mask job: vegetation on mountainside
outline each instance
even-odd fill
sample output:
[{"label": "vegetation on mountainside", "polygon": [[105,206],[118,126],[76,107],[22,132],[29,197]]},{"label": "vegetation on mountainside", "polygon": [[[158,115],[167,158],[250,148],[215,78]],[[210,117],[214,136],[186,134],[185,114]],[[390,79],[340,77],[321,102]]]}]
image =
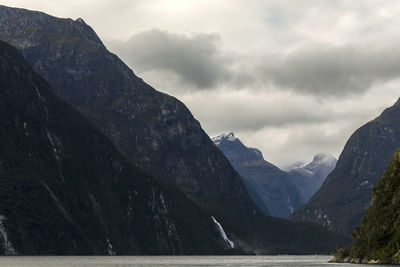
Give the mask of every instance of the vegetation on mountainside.
[{"label": "vegetation on mountainside", "polygon": [[340,261],[362,263],[377,263],[400,264],[400,146],[395,153],[385,172],[377,184],[373,187],[372,194],[372,204],[363,218],[360,226],[355,229],[353,233],[355,241],[351,247],[339,250],[334,261]]}]

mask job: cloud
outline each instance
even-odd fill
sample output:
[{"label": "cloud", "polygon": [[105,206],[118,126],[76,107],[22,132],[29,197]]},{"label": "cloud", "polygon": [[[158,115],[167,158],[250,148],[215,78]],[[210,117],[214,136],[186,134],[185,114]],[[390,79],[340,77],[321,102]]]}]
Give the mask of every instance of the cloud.
[{"label": "cloud", "polygon": [[352,47],[348,46],[338,47],[323,47],[314,46],[310,48],[304,48],[295,50],[286,55],[271,56],[258,66],[257,75],[262,78],[262,83],[267,83],[279,88],[305,94],[317,96],[332,96],[341,97],[353,94],[360,94],[365,92],[378,83],[384,83],[396,78],[400,77],[400,49],[396,46],[377,49],[370,49],[370,47]]},{"label": "cloud", "polygon": [[228,66],[231,60],[221,54],[217,47],[219,36],[215,34],[181,34],[168,32],[157,29],[143,31],[133,36],[128,41],[115,41],[109,42],[109,46],[119,54],[127,63],[140,72],[158,71],[162,74],[176,75],[187,87],[194,87],[198,89],[209,89],[227,81],[231,79],[232,73]]},{"label": "cloud", "polygon": [[350,45],[335,46],[324,44],[308,44],[289,51],[280,51],[274,54],[265,53],[261,56],[257,56],[251,53],[240,55],[229,53],[220,47],[220,37],[215,34],[200,33],[196,34],[188,34],[174,33],[153,29],[136,34],[126,41],[112,41],[107,44],[141,75],[167,91],[174,92],[200,90],[213,90],[223,86],[238,90],[243,89],[257,91],[286,90],[316,97],[332,97],[341,98],[346,96],[363,94],[378,83],[384,83],[400,77],[400,46],[395,45],[384,47],[378,47]]},{"label": "cloud", "polygon": [[288,128],[298,125],[308,126],[313,125],[317,125],[334,121],[344,115],[339,111],[330,108],[308,97],[302,96],[297,96],[290,93],[274,93],[239,91],[231,91],[227,89],[217,91],[213,91],[190,93],[182,97],[183,102],[188,105],[193,113],[199,115],[202,122],[208,122],[204,125],[208,129],[210,133],[218,134],[225,131],[258,131],[267,128]]},{"label": "cloud", "polygon": [[294,161],[305,161],[318,152],[329,152],[337,156],[350,134],[360,126],[375,117],[399,97],[399,48],[400,2],[393,0],[365,0],[361,1],[341,0],[268,0],[220,0],[216,1],[178,0],[69,0],[1,0],[3,4],[41,10],[56,16],[75,18],[81,17],[94,28],[107,46],[131,66],[134,71],[157,89],[176,96],[186,104],[210,136],[233,130],[245,144],[261,149],[266,159],[279,165],[285,165]]},{"label": "cloud", "polygon": [[201,91],[188,93],[181,98],[201,123],[203,128],[212,137],[225,132],[234,132],[246,145],[258,148],[263,152],[265,159],[279,166],[284,166],[294,162],[311,160],[314,155],[321,152],[328,152],[338,157],[346,141],[355,130],[367,122],[375,118],[387,107],[391,106],[397,99],[398,95],[399,81],[392,82],[372,88],[370,93],[359,96],[344,98],[320,99],[291,92],[271,92],[231,91],[226,88],[215,91]]}]

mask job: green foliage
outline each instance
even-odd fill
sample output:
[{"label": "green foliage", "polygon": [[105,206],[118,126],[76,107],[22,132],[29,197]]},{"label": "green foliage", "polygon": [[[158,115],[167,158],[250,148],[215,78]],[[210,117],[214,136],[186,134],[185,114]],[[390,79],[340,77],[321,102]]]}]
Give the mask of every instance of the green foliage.
[{"label": "green foliage", "polygon": [[350,247],[343,247],[345,248],[340,248],[337,252],[336,257],[342,259],[346,258],[350,256]]},{"label": "green foliage", "polygon": [[[359,259],[360,261],[367,262],[371,260],[377,260],[383,263],[400,263],[400,148],[398,148],[378,183],[373,187],[372,194],[372,204],[363,218],[360,226],[355,229],[353,233],[355,242],[350,248],[349,256],[353,259]],[[339,251],[337,258],[343,258],[347,256],[344,253]]]}]

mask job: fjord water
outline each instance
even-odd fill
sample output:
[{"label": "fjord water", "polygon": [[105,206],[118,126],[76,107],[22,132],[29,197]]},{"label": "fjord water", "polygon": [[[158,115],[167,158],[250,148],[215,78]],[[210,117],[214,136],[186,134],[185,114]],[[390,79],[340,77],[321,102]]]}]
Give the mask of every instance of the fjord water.
[{"label": "fjord water", "polygon": [[[252,267],[250,266],[284,267],[288,266],[305,267],[330,266],[356,266],[353,264],[348,264],[328,263],[332,256],[311,255],[313,256],[115,256],[111,257],[99,256],[93,256],[87,257],[83,256],[63,257],[56,256],[50,257],[14,257],[0,257],[0,266],[15,267],[27,266],[28,267],[48,267],[52,266],[63,267],[76,267],[80,266],[89,267],[122,267],[141,266],[145,267],[172,266],[197,266],[201,267],[212,266],[226,267],[241,266]],[[369,266],[367,265],[356,265],[359,266]]]}]

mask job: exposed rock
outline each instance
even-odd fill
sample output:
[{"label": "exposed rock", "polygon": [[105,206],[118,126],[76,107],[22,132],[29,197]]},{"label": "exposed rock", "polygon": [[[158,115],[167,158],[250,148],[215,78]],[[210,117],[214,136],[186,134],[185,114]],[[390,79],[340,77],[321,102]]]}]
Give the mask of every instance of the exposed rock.
[{"label": "exposed rock", "polygon": [[320,188],[330,172],[335,168],[337,161],[332,155],[324,153],[318,153],[309,164],[304,164],[304,166],[298,167],[291,169],[288,173],[292,182],[296,185],[301,195],[302,199],[302,203],[306,203],[315,193]]},{"label": "exposed rock", "polygon": [[[155,90],[140,79],[116,56],[108,51],[92,29],[81,20],[61,19],[38,12],[0,6],[0,38],[18,47],[26,59],[52,86],[56,94],[81,111],[91,122],[111,139],[116,148],[124,154],[130,162],[138,165],[150,173],[164,184],[168,184],[172,187],[178,187],[206,213],[214,216],[223,227],[226,234],[234,242],[248,248],[250,252],[255,251],[262,253],[301,253],[323,251],[330,251],[347,240],[341,237],[309,225],[277,220],[262,215],[251,199],[239,176],[222,153],[215,146],[189,111],[179,100]],[[165,238],[169,235],[174,241],[174,229],[171,225],[170,231],[158,237]],[[105,235],[101,240],[103,249],[107,247]],[[111,164],[118,169],[121,164],[117,161]],[[109,238],[116,252],[117,246],[113,239]],[[175,243],[168,248],[180,248]],[[158,216],[160,222],[169,222]],[[52,148],[52,158],[56,157]],[[65,141],[61,147],[65,150]]]},{"label": "exposed rock", "polygon": [[219,135],[219,136],[212,138],[214,143],[225,155],[229,160],[234,168],[241,176],[248,190],[254,201],[263,212],[272,216],[286,218],[297,208],[303,203],[299,191],[290,179],[288,175],[277,167],[270,163],[264,160],[262,153],[258,149],[245,146],[239,139],[235,137],[233,133]]},{"label": "exposed rock", "polygon": [[[371,188],[379,179],[385,168],[389,162],[395,150],[400,144],[400,99],[393,106],[385,109],[381,115],[358,129],[350,138],[347,142],[340,156],[335,169],[331,172],[318,192],[311,198],[309,202],[297,210],[291,217],[294,220],[315,222],[326,227],[331,230],[351,236],[353,230],[360,222],[371,202]],[[330,224],[326,224],[325,215],[329,218]]]},{"label": "exposed rock", "polygon": [[153,178],[128,162],[113,146],[109,140],[86,120],[80,113],[54,95],[48,83],[31,69],[16,49],[0,41],[0,160],[1,164],[0,183],[0,254],[11,255],[53,255],[68,254],[77,255],[100,254],[108,255],[141,254],[214,254],[226,253],[225,242],[220,236],[212,220],[178,190],[162,186]]},{"label": "exposed rock", "polygon": [[108,51],[91,27],[81,20],[61,19],[39,12],[0,6],[0,38],[18,47],[26,59],[52,86],[56,94],[81,111],[96,126],[109,137],[116,147],[133,163],[139,166],[164,183],[179,187],[186,195],[208,210],[222,221],[227,217],[252,218],[255,206],[249,196],[241,180],[222,153],[218,150],[186,107],[179,100],[157,91],[144,82],[115,55]]}]

